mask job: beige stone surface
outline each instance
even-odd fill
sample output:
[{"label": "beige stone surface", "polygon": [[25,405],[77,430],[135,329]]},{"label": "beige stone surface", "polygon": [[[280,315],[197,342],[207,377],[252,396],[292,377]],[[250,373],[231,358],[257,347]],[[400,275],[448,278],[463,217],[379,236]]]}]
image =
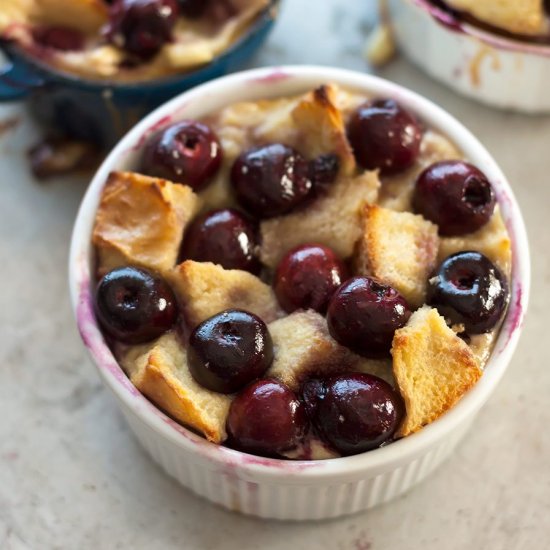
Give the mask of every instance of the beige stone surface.
[{"label": "beige stone surface", "polygon": [[[22,124],[0,137],[0,478],[0,548],[8,550],[167,550],[238,550],[326,550],[519,550],[547,548],[550,537],[550,454],[548,390],[550,383],[547,347],[550,304],[550,233],[547,226],[550,200],[548,141],[550,118],[525,116],[494,111],[457,96],[417,72],[401,58],[381,71],[381,75],[418,90],[457,116],[480,138],[499,162],[513,184],[528,225],[533,261],[533,297],[523,336],[509,370],[456,453],[431,478],[399,500],[354,517],[317,524],[293,524],[257,521],[233,515],[198,499],[161,473],[138,445],[91,364],[77,334],[69,305],[66,268],[69,238],[76,211],[87,182],[86,177],[59,179],[45,185],[30,178],[24,151],[37,138],[19,106],[0,106],[0,121],[22,115]],[[311,0],[287,0],[284,13],[265,50],[254,60],[254,65],[294,62],[328,64],[369,71],[361,54],[367,33],[373,22],[372,2],[352,0],[326,0],[311,7]]]}]

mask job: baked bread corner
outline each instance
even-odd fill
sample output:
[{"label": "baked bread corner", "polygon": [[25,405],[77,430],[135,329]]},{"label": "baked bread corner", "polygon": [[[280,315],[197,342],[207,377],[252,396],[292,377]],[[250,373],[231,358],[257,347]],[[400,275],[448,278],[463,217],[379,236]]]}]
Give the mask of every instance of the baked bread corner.
[{"label": "baked bread corner", "polygon": [[122,358],[121,362],[126,369],[132,382],[139,391],[169,415],[184,425],[202,434],[210,441],[221,444],[226,438],[226,421],[232,397],[205,389],[194,380],[188,368],[186,352],[174,332],[164,335],[148,347],[141,355],[135,356],[134,350],[129,349],[127,358]]},{"label": "baked bread corner", "polygon": [[356,271],[361,275],[369,275],[397,289],[413,307],[417,307],[425,302],[428,278],[436,266],[439,241],[437,226],[420,216],[407,212],[398,212],[367,203],[363,212],[363,236],[358,242],[354,261]]},{"label": "baked bread corner", "polygon": [[242,309],[257,315],[267,324],[283,315],[274,293],[271,287],[249,272],[238,270],[227,270],[219,265],[208,262],[197,262],[188,259],[165,274],[174,289],[187,323],[191,329],[210,317],[227,309]]},{"label": "baked bread corner", "polygon": [[262,263],[272,268],[276,267],[281,259],[291,249],[302,244],[316,243],[328,246],[343,260],[353,255],[355,245],[361,234],[361,221],[362,209],[367,202],[374,202],[377,198],[380,184],[377,172],[365,172],[358,176],[341,178],[330,186],[326,194],[318,198],[305,210],[299,210],[284,216],[263,221],[260,226],[262,241],[260,255]]},{"label": "baked bread corner", "polygon": [[396,331],[392,345],[393,371],[398,388],[405,402],[406,414],[396,435],[400,437],[406,436],[418,431],[424,426],[436,420],[452,407],[469,389],[473,387],[482,375],[482,371],[475,356],[466,343],[457,336],[435,309],[425,306],[414,313],[405,327]]},{"label": "baked bread corner", "polygon": [[330,334],[325,318],[320,314],[311,310],[306,311],[297,311],[283,318],[269,324],[269,329],[273,342],[275,354],[275,360],[264,376],[277,378],[284,383],[294,391],[298,391],[303,381],[311,376],[337,374],[345,372],[358,372],[374,374],[392,383],[391,365],[389,361],[366,359],[355,354],[335,341]]},{"label": "baked bread corner", "polygon": [[176,263],[185,228],[200,208],[200,200],[190,187],[165,180],[130,172],[112,172],[108,177],[97,212],[93,236],[93,243],[97,250],[98,272],[100,276],[117,267],[128,265],[133,265],[161,272],[171,269]]},{"label": "baked bread corner", "polygon": [[344,120],[341,112],[336,106],[336,87],[332,85],[322,85],[303,97],[292,111],[292,117],[297,127],[299,136],[298,147],[305,156],[310,159],[327,154],[335,154],[339,157],[341,174],[349,176],[355,173],[356,167],[355,158],[347,138]]}]

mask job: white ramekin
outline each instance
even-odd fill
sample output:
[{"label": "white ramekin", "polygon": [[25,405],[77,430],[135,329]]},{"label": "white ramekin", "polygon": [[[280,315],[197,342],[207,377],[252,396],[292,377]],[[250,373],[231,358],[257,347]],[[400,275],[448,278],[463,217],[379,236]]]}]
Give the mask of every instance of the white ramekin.
[{"label": "white ramekin", "polygon": [[[360,511],[387,501],[403,493],[425,478],[451,453],[472,422],[476,413],[489,397],[506,369],[517,343],[528,299],[530,272],[528,246],[522,217],[508,183],[493,159],[477,139],[455,119],[434,104],[408,90],[373,76],[324,67],[293,66],[249,71],[222,78],[187,92],[161,107],[136,126],[117,146],[97,172],[82,202],[74,228],[70,257],[70,292],[79,330],[105,384],[112,392],[137,438],[166,472],[197,494],[229,509],[260,517],[297,520],[331,518]],[[379,96],[393,97],[413,111],[428,125],[449,136],[464,152],[468,158],[486,172],[495,187],[507,227],[513,239],[513,280],[511,286],[511,303],[494,351],[481,380],[449,413],[420,432],[383,448],[355,456],[323,461],[287,461],[266,459],[241,453],[210,443],[174,422],[149,402],[132,386],[107,346],[94,318],[92,302],[92,255],[91,236],[95,213],[106,178],[110,170],[132,168],[147,135],[152,131],[179,119],[202,117],[234,102],[301,93],[328,81],[348,88]]]},{"label": "white ramekin", "polygon": [[428,0],[386,0],[394,37],[401,52],[431,76],[459,92],[481,102],[501,108],[533,113],[540,112],[550,112],[550,46],[519,41],[497,35],[472,25],[459,21],[450,14],[436,7]]}]

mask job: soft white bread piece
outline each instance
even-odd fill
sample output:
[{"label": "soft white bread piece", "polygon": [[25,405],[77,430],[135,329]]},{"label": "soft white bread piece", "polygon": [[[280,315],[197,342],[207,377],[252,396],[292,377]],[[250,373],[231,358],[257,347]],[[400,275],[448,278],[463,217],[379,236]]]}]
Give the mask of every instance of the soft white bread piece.
[{"label": "soft white bread piece", "polygon": [[345,175],[352,175],[356,169],[355,158],[347,138],[345,125],[342,114],[335,105],[337,90],[335,85],[323,85],[303,97],[292,112],[292,117],[296,126],[298,139],[295,144],[296,149],[310,160],[324,154],[336,154],[340,161],[340,172]]},{"label": "soft white bread piece", "polygon": [[186,352],[175,333],[171,332],[164,335],[155,342],[148,345],[130,349],[121,359],[121,364],[138,390],[169,415],[182,424],[204,435],[207,439],[216,443],[222,443],[227,438],[225,425],[232,397],[207,390],[195,382],[188,368]]},{"label": "soft white bread piece", "polygon": [[418,307],[425,302],[426,291],[428,278],[435,267],[439,242],[437,226],[420,216],[407,212],[398,212],[374,205],[367,204],[364,208],[363,219],[363,235],[358,243],[355,260],[355,268],[359,274],[372,276],[398,290],[412,306]]},{"label": "soft white bread piece", "polygon": [[376,172],[365,172],[359,176],[340,179],[331,186],[325,195],[320,197],[305,209],[280,217],[261,222],[261,232],[262,242],[260,254],[261,260],[265,265],[274,268],[287,251],[299,245],[314,242],[330,247],[342,259],[352,256],[357,241],[361,236],[361,217],[364,204],[376,201],[380,183]]},{"label": "soft white bread piece", "polygon": [[534,35],[543,33],[546,26],[546,16],[543,0],[445,0],[448,5],[454,9],[468,13],[481,21],[510,32],[519,34]]},{"label": "soft white bread piece", "polygon": [[175,292],[188,324],[191,329],[210,317],[227,309],[242,309],[258,315],[266,324],[283,315],[280,309],[272,288],[257,277],[245,271],[237,270],[227,270],[220,266],[209,262],[198,262],[187,260],[165,274]]},{"label": "soft white bread piece", "polygon": [[415,164],[408,170],[399,174],[383,177],[378,204],[384,207],[399,211],[412,211],[411,201],[415,183],[417,177],[425,168],[434,163],[445,160],[459,160],[463,158],[462,154],[451,141],[442,135],[429,129],[424,133],[421,145],[420,154]]},{"label": "soft white bread piece", "polygon": [[198,211],[200,202],[190,187],[129,172],[112,172],[107,180],[96,216],[93,238],[97,253],[99,275],[122,265],[135,265],[163,272],[175,266],[185,227]]},{"label": "soft white bread piece", "polygon": [[325,318],[313,310],[295,312],[286,317],[270,323],[268,327],[274,346],[274,361],[265,376],[277,378],[295,391],[299,390],[301,383],[310,376],[332,374],[344,372],[358,372],[371,373],[393,383],[390,360],[373,360],[360,357],[338,343],[331,337]]},{"label": "soft white bread piece", "polygon": [[466,343],[457,336],[435,309],[425,306],[414,313],[405,327],[396,331],[393,341],[392,349],[394,378],[405,403],[406,415],[398,431],[397,436],[406,436],[417,431],[438,418],[448,410],[472,387],[482,375],[482,371],[475,356]]},{"label": "soft white bread piece", "polygon": [[498,207],[498,205],[493,215],[487,224],[476,232],[464,236],[452,237],[442,237],[440,241],[440,246],[438,256],[438,262],[440,262],[450,255],[461,251],[472,250],[480,252],[486,256],[496,265],[500,268],[505,275],[510,276],[512,256],[511,241]]}]

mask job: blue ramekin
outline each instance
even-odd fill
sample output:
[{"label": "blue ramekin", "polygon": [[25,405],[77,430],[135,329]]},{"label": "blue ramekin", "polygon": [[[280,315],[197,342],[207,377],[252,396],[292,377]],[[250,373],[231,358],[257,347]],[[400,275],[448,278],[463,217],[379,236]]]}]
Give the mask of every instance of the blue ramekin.
[{"label": "blue ramekin", "polygon": [[207,65],[196,70],[163,79],[127,84],[87,80],[77,76],[59,72],[22,51],[12,44],[0,42],[0,47],[8,58],[8,63],[0,72],[0,102],[26,100],[32,112],[39,122],[65,136],[92,142],[109,149],[133,126],[144,116],[169,99],[188,89],[210,80],[230,73],[242,67],[262,45],[272,28],[277,16],[280,0],[272,0],[270,4],[246,32],[228,49]]}]

